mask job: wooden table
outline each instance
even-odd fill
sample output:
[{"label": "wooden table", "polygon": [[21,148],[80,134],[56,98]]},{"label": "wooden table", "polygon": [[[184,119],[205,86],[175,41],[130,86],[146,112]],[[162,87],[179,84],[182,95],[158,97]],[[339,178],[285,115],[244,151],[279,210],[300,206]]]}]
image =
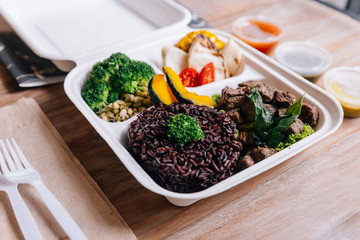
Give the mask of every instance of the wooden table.
[{"label": "wooden table", "polygon": [[[118,210],[139,239],[159,239],[167,237],[171,239],[267,239],[360,239],[360,118],[346,118],[338,131],[301,153],[272,169],[223,193],[196,203],[188,207],[175,207],[164,198],[145,189],[134,179],[98,134],[65,95],[62,84],[30,89],[19,88],[4,66],[0,64],[0,107],[13,103],[22,97],[34,97],[74,153]],[[332,67],[360,65],[360,23],[340,13],[309,0],[196,0],[178,0],[218,29],[231,33],[231,24],[237,18],[244,15],[263,14],[280,22],[283,26],[285,34],[282,43],[289,40],[312,41],[330,51],[333,57]],[[314,82],[322,87],[322,78]]]}]

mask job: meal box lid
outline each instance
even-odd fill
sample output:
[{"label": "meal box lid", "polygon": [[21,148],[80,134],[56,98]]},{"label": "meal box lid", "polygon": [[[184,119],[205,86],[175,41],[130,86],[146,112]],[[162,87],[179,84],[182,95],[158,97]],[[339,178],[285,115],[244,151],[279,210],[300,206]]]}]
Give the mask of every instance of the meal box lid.
[{"label": "meal box lid", "polygon": [[172,0],[83,0],[0,0],[0,12],[16,32],[33,51],[40,56],[54,60],[72,60],[78,63],[95,56],[106,55],[114,49],[124,49],[135,48],[146,41],[155,41],[173,32],[186,27],[191,20],[191,15],[190,11]]}]

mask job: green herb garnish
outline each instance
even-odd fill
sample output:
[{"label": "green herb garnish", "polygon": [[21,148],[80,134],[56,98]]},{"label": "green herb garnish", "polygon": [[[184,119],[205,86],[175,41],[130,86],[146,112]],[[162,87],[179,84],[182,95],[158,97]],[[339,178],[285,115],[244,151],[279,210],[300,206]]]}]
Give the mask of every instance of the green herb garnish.
[{"label": "green herb garnish", "polygon": [[279,144],[286,137],[281,133],[288,128],[301,113],[301,105],[303,96],[295,103],[288,107],[285,114],[278,117],[274,119],[271,111],[267,110],[263,105],[262,97],[256,88],[251,88],[251,94],[248,95],[248,97],[254,104],[255,117],[253,124],[253,132],[254,140],[256,145],[268,145],[269,147],[276,148]]},{"label": "green herb garnish", "polygon": [[280,142],[278,146],[276,148],[277,151],[280,151],[303,139],[310,135],[314,133],[315,131],[309,124],[305,123],[304,127],[304,131],[302,133],[294,134],[289,135],[287,139],[283,142]]},{"label": "green herb garnish", "polygon": [[169,118],[166,123],[167,129],[167,135],[168,139],[169,139],[176,142],[181,146],[183,146],[188,142],[200,140],[204,138],[204,134],[197,120],[194,118],[190,116],[183,114],[179,114]]},{"label": "green herb garnish", "polygon": [[302,96],[299,100],[287,108],[285,114],[278,117],[274,120],[274,126],[276,126],[272,129],[269,142],[269,146],[275,148],[279,145],[278,144],[286,137],[281,133],[285,130],[290,127],[290,126],[299,115],[300,115],[302,106],[302,100],[304,96]]},{"label": "green herb garnish", "polygon": [[256,145],[265,145],[267,142],[268,137],[270,133],[271,127],[273,123],[273,116],[272,112],[266,109],[263,105],[262,97],[256,88],[251,88],[251,92],[248,96],[249,99],[253,102],[254,106],[254,108],[255,116],[253,124],[253,130],[254,140]]}]

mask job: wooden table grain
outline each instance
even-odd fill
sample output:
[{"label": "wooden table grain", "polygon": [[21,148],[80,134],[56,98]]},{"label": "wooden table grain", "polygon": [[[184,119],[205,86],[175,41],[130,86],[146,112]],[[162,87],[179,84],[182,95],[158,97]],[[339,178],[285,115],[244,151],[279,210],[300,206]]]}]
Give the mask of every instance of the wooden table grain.
[{"label": "wooden table grain", "polygon": [[[66,96],[62,84],[28,89],[19,88],[8,72],[4,65],[0,64],[0,107],[16,102],[20,97],[33,97],[38,103],[74,153],[120,213],[139,239],[332,239],[360,239],[360,118],[345,118],[340,128],[332,135],[270,170],[239,185],[221,194],[200,201],[188,207],[177,207],[170,204],[166,199],[143,188],[126,169],[108,146]],[[177,0],[208,21],[213,27],[231,33],[231,23],[240,16],[263,14],[279,22],[283,27],[285,35],[281,42],[292,40],[311,41],[327,49],[333,55],[333,62],[331,67],[360,65],[360,22],[311,0]],[[313,83],[323,87],[323,82],[321,77]],[[1,23],[0,28],[6,28],[6,23]]]}]

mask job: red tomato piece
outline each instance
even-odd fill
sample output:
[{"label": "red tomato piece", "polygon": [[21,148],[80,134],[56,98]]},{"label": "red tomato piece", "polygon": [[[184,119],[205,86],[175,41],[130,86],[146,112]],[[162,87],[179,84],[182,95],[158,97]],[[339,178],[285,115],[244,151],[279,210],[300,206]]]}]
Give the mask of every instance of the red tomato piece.
[{"label": "red tomato piece", "polygon": [[211,62],[207,64],[206,64],[203,68],[200,73],[199,82],[198,86],[199,85],[202,85],[216,81],[215,80],[215,71],[214,66],[212,62]]},{"label": "red tomato piece", "polygon": [[179,75],[179,76],[182,82],[185,87],[193,87],[197,86],[199,75],[195,68],[185,68]]}]

